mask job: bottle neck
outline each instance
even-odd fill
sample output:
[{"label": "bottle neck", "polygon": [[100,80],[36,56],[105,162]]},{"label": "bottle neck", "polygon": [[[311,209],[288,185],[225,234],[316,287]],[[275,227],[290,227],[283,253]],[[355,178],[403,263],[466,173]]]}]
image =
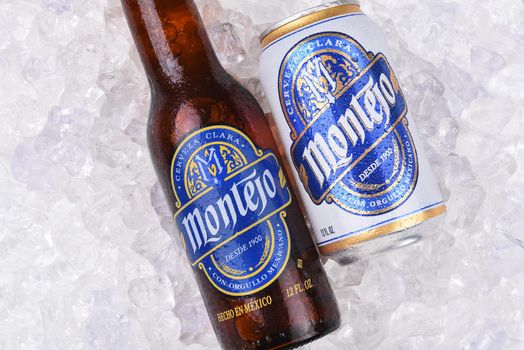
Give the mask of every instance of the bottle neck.
[{"label": "bottle neck", "polygon": [[196,83],[203,83],[218,76],[223,70],[215,54],[193,0],[122,0],[123,8],[135,42],[154,93],[159,91],[172,90],[179,90],[181,86],[187,91]]}]

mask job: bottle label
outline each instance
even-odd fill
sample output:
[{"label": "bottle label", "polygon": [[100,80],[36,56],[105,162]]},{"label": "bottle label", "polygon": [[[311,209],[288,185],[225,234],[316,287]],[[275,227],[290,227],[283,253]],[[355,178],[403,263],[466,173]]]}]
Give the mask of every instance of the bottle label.
[{"label": "bottle label", "polygon": [[390,212],[404,203],[410,196],[416,187],[419,170],[417,153],[409,128],[406,103],[396,77],[383,53],[374,54],[365,50],[361,44],[346,34],[331,32],[324,32],[307,37],[292,48],[285,57],[280,70],[279,91],[281,104],[291,131],[291,156],[300,178],[307,192],[315,204],[327,203],[336,205],[346,211],[359,216],[374,216]]},{"label": "bottle label", "polygon": [[174,217],[192,266],[202,271],[215,288],[228,295],[239,296],[252,294],[269,286],[284,270],[290,255],[290,238],[286,220],[285,208],[291,204],[291,194],[282,169],[273,152],[260,150],[248,136],[236,129],[221,124],[201,129],[189,135],[179,146],[173,158],[171,169],[172,185],[178,209]]}]

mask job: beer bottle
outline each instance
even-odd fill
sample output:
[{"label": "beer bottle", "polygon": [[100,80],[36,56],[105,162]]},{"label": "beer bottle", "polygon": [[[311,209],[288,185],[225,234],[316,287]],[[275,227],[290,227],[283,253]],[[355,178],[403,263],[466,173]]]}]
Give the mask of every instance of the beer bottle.
[{"label": "beer bottle", "polygon": [[318,253],[282,167],[277,147],[264,114],[254,98],[222,68],[214,53],[194,3],[190,0],[122,0],[124,11],[150,83],[152,98],[148,128],[148,142],[155,169],[173,213],[184,246],[221,346],[226,349],[272,349],[292,348],[322,336],[336,329],[340,323],[339,311]]}]

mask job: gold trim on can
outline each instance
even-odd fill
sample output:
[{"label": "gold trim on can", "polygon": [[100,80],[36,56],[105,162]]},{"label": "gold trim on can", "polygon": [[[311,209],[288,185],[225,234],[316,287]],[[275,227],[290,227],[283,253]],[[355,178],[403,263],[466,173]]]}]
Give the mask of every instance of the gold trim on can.
[{"label": "gold trim on can", "polygon": [[295,19],[288,20],[284,20],[282,25],[275,25],[274,29],[269,31],[267,34],[262,34],[261,39],[261,45],[263,49],[268,45],[280,38],[296,30],[317,22],[330,18],[346,14],[362,12],[360,6],[357,4],[349,4],[345,5],[340,5],[323,9],[318,11],[301,16]]},{"label": "gold trim on can", "polygon": [[430,219],[445,213],[447,209],[445,205],[440,205],[440,206],[402,218],[396,221],[377,228],[372,229],[364,232],[338,241],[324,246],[318,247],[321,253],[328,256],[356,245],[376,238],[407,229],[422,223]]}]

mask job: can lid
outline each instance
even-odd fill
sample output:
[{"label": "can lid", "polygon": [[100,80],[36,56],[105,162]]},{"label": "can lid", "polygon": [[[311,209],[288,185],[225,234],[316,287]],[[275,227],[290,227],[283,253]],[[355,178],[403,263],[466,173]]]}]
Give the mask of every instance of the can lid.
[{"label": "can lid", "polygon": [[267,36],[274,31],[279,28],[286,25],[303,17],[322,10],[334,7],[348,5],[359,5],[359,0],[335,0],[337,1],[332,1],[307,9],[296,14],[286,18],[274,24],[267,29],[263,31],[259,38],[261,44]]}]

